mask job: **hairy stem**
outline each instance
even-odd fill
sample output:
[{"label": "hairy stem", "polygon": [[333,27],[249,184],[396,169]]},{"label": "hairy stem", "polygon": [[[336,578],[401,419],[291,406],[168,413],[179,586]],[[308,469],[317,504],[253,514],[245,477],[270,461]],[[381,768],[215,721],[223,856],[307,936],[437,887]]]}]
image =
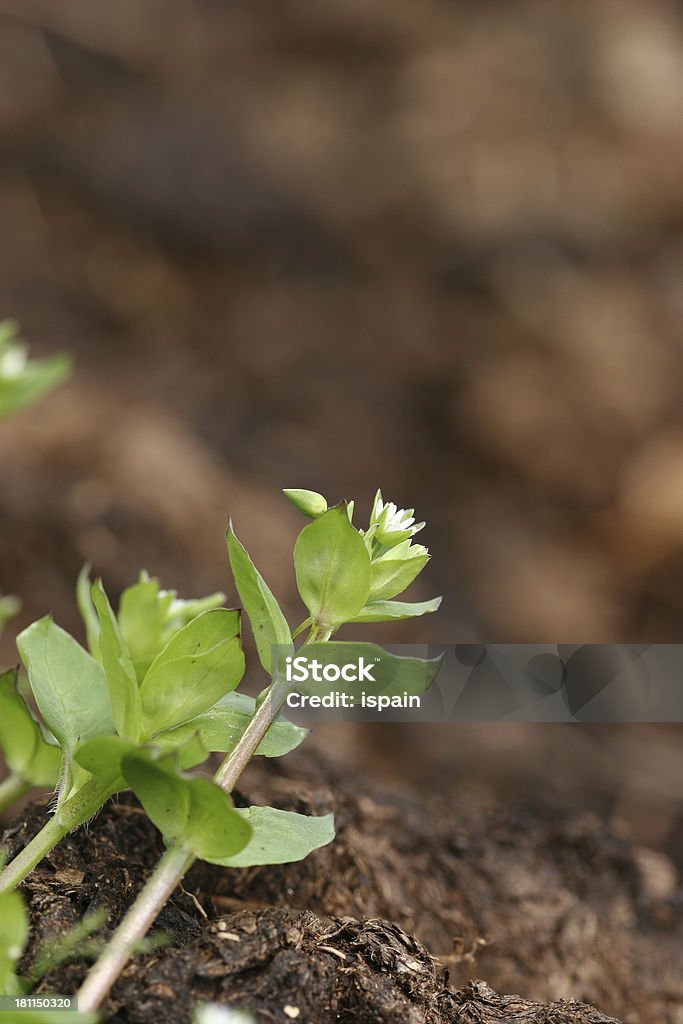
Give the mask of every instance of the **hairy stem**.
[{"label": "hairy stem", "polygon": [[31,788],[31,785],[24,780],[19,774],[12,773],[0,783],[0,813],[2,813]]},{"label": "hairy stem", "polygon": [[[180,848],[171,848],[167,851],[112,937],[78,993],[78,1007],[83,1012],[94,1012],[100,1007],[137,945],[142,940],[161,909],[196,858]],[[224,760],[213,779],[229,795],[244,770],[282,709],[289,691],[280,677],[276,674],[263,701],[256,710],[237,744]],[[329,640],[332,630],[314,623],[306,642]]]}]

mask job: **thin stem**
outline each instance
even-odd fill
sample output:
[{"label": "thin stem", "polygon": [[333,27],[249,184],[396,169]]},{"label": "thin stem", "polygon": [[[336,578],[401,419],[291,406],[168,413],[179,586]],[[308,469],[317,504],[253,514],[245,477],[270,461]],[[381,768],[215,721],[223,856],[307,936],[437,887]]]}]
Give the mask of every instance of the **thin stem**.
[{"label": "thin stem", "polygon": [[0,813],[2,813],[31,788],[30,782],[29,784],[18,774],[12,773],[0,783]]},{"label": "thin stem", "polygon": [[37,834],[4,869],[0,875],[0,894],[11,890],[21,883],[28,874],[54,847],[70,830],[71,826],[66,826],[53,816]]},{"label": "thin stem", "polygon": [[94,1012],[112,987],[137,945],[144,937],[163,906],[195,859],[193,855],[180,847],[170,847],[164,854],[130,909],[108,943],[104,953],[86,979],[78,994],[78,1007],[81,1012]]},{"label": "thin stem", "polygon": [[[142,940],[161,909],[196,858],[180,848],[169,848],[117,929],[78,993],[78,1009],[83,1012],[94,1012],[100,1007],[137,945]],[[239,778],[279,714],[286,700],[289,689],[276,673],[263,702],[258,707],[237,744],[226,757],[213,779],[227,794],[231,793]],[[329,640],[332,630],[314,623],[306,642]]]}]

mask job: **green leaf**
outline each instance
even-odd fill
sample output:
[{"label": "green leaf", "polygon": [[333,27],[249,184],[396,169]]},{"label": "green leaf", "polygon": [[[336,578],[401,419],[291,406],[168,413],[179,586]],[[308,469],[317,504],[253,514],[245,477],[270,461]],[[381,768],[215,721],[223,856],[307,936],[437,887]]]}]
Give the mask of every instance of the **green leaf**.
[{"label": "green leaf", "polygon": [[34,718],[19,691],[17,684],[18,670],[14,669],[0,675],[0,744],[7,764],[11,771],[21,776],[26,782],[36,786],[54,786],[58,780],[61,763],[61,753],[58,746],[46,742],[40,725]]},{"label": "green leaf", "polygon": [[94,776],[103,789],[115,788],[120,789],[127,788],[123,777],[122,760],[129,753],[136,749],[136,743],[116,735],[108,735],[94,738],[79,746],[75,752],[74,757],[75,762]]},{"label": "green leaf", "polygon": [[283,493],[297,509],[310,518],[316,518],[325,512],[328,508],[326,499],[320,494],[311,490],[301,489],[284,489]]},{"label": "green leaf", "polygon": [[252,838],[240,852],[230,856],[219,858],[204,858],[213,863],[228,867],[247,867],[288,863],[302,860],[313,851],[330,843],[335,835],[333,814],[314,817],[273,808],[252,806],[244,809],[238,807],[237,812],[247,821],[253,830]]},{"label": "green leaf", "polygon": [[371,577],[371,563],[364,541],[349,521],[346,503],[341,503],[328,511],[303,529],[295,545],[294,558],[296,575],[299,592],[315,623],[328,627],[335,627],[351,619],[361,611],[369,596]]},{"label": "green leaf", "polygon": [[239,611],[223,609],[215,609],[202,613],[174,635],[152,664],[143,681],[140,690],[143,714],[143,734],[147,737],[181,724],[208,710],[224,695],[235,688],[242,677],[245,665],[239,634]]},{"label": "green leaf", "polygon": [[26,628],[17,639],[17,646],[28,673],[30,684],[39,709],[46,723],[62,747],[65,755],[70,755],[79,741],[83,742],[94,737],[114,732],[109,694],[103,669],[71,636],[55,624],[49,615]]},{"label": "green leaf", "polygon": [[[154,737],[154,742],[165,748],[174,747],[188,740],[193,733],[197,732],[206,751],[227,753],[234,748],[256,710],[256,701],[247,695],[233,692],[227,695],[205,713],[174,729]],[[286,720],[282,715],[272,724],[255,753],[271,758],[281,756],[296,748],[304,739],[308,731]]]},{"label": "green leaf", "polygon": [[171,591],[161,596],[158,580],[150,578],[143,574],[137,583],[125,589],[120,600],[118,616],[119,627],[128,647],[135,669],[137,680],[141,682],[154,659],[159,653],[164,645],[162,638],[164,623],[173,599]]},{"label": "green leaf", "polygon": [[437,598],[422,602],[412,603],[393,601],[375,601],[368,604],[350,621],[355,623],[366,622],[377,622],[406,619],[432,613],[437,611],[442,601],[441,596]]},{"label": "green leaf", "polygon": [[251,836],[251,826],[233,809],[231,799],[210,779],[182,774],[169,759],[157,759],[152,751],[138,750],[126,756],[123,761],[124,777],[140,800],[148,816],[161,831],[166,841],[178,843],[202,859],[211,859],[235,854],[247,844]]},{"label": "green leaf", "polygon": [[100,661],[99,642],[99,635],[100,629],[98,616],[91,597],[90,565],[86,563],[82,568],[77,579],[76,592],[77,603],[86,631],[86,640],[89,652],[96,660]]},{"label": "green leaf", "polygon": [[411,546],[409,541],[405,541],[372,562],[371,584],[369,597],[372,602],[391,599],[404,591],[423,569],[429,560],[429,554],[422,545]]},{"label": "green leaf", "polygon": [[159,591],[160,599],[170,594],[172,598],[165,619],[163,635],[166,642],[179,629],[190,622],[195,617],[205,611],[217,608],[224,604],[227,596],[222,592],[215,592],[202,598],[184,599],[178,598],[175,591]]},{"label": "green leaf", "polygon": [[250,622],[261,664],[269,674],[272,670],[272,645],[292,645],[292,638],[288,624],[275,598],[243,546],[236,536],[230,521],[226,537],[230,564],[240,598]]},{"label": "green leaf", "polygon": [[136,741],[140,738],[142,720],[141,699],[134,667],[129,652],[101,581],[97,580],[91,590],[92,600],[98,616],[100,631],[98,643],[102,665],[106,675],[111,702],[112,714],[117,731],[123,737]]},{"label": "green leaf", "polygon": [[28,917],[21,896],[16,892],[4,892],[0,897],[0,994],[18,994],[16,986],[15,969],[28,939]]}]

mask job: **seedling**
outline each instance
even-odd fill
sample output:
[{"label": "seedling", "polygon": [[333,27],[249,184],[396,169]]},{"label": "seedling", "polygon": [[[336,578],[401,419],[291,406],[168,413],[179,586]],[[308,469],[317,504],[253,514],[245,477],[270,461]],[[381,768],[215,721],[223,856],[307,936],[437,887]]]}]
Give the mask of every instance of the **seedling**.
[{"label": "seedling", "polygon": [[[419,573],[429,557],[425,547],[412,544],[412,537],[424,524],[415,525],[412,514],[385,503],[378,491],[367,530],[357,531],[351,521],[352,507],[344,502],[329,509],[323,496],[302,490],[284,492],[313,522],[303,529],[294,548],[294,564],[298,589],[309,615],[293,634],[274,596],[229,524],[227,539],[229,559],[240,599],[252,628],[259,659],[272,680],[239,739],[223,761],[212,782],[180,772],[177,759],[151,749],[128,750],[121,759],[121,771],[169,847],[79,992],[79,1006],[86,1011],[96,1010],[159,912],[196,857],[227,866],[269,864],[298,859],[333,839],[332,817],[313,818],[269,808],[232,809],[230,794],[248,763],[275,727],[288,692],[282,667],[294,651],[293,637],[308,628],[305,645],[324,645],[344,623],[405,618],[437,610],[439,599],[414,605],[393,601]],[[416,689],[430,686],[441,662],[394,658],[396,672]],[[355,655],[363,644],[349,644]]]},{"label": "seedling", "polygon": [[[180,601],[174,592],[161,590],[158,582],[143,574],[137,584],[125,591],[115,616],[100,580],[91,585],[85,570],[78,581],[78,600],[86,623],[89,651],[46,616],[23,631],[17,641],[33,695],[44,722],[58,748],[51,747],[45,732],[30,714],[11,677],[3,677],[0,690],[6,710],[21,727],[28,743],[25,749],[10,725],[0,733],[16,787],[21,782],[52,784],[57,761],[62,767],[53,817],[0,874],[0,893],[16,886],[65,834],[92,818],[111,795],[130,786],[123,765],[124,757],[130,755],[130,775],[135,776],[135,757],[150,757],[144,745],[152,743],[160,771],[170,756],[180,770],[202,763],[212,751],[227,752],[235,746],[255,709],[254,699],[232,692],[242,677],[244,667],[238,611],[215,607],[224,597],[220,593],[195,601]],[[301,742],[306,731],[282,720],[271,733],[258,752],[270,757],[286,753]],[[234,823],[245,835],[249,826],[235,816]],[[209,781],[196,779],[198,790]]]}]

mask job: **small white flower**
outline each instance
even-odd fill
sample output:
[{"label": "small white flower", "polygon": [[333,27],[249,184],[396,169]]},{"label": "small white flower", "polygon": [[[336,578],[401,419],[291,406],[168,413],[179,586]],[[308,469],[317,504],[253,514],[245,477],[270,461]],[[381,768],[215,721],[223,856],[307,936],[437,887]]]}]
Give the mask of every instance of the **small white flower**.
[{"label": "small white flower", "polygon": [[423,522],[415,524],[414,509],[399,509],[394,502],[383,502],[381,491],[377,490],[370,521],[370,528],[375,527],[374,536],[379,543],[388,547],[392,547],[412,537],[427,525]]}]

